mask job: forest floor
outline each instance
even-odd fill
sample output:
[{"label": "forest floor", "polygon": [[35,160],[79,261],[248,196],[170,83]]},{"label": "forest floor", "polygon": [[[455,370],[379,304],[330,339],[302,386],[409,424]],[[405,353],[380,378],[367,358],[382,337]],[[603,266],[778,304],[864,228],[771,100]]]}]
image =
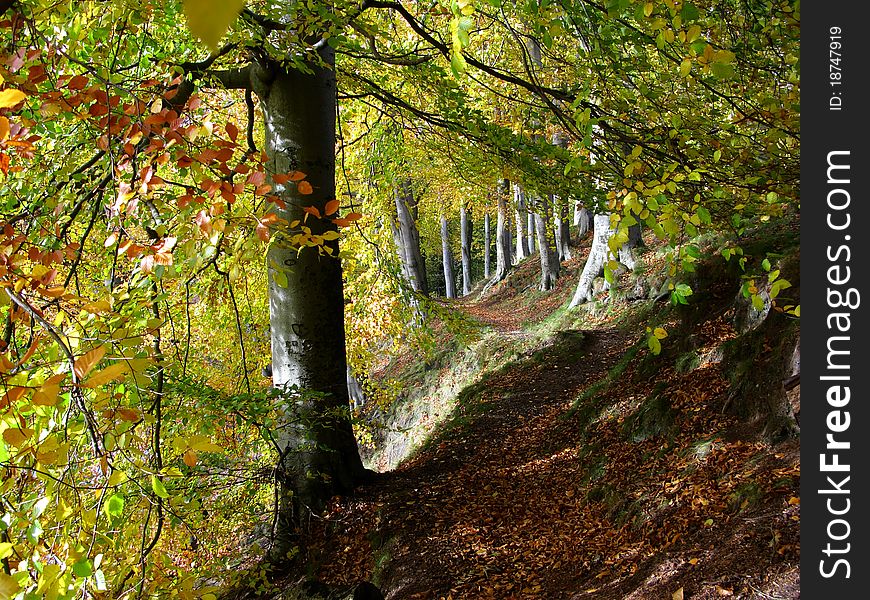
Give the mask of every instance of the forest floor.
[{"label": "forest floor", "polygon": [[[729,307],[737,290],[726,283],[692,328],[692,353],[652,356],[646,348],[643,319],[624,318],[632,303],[614,301],[604,310],[586,310],[579,326],[558,331],[545,343],[481,377],[459,394],[449,415],[432,428],[429,441],[395,468],[347,498],[335,498],[324,518],[313,523],[307,555],[318,579],[337,585],[372,580],[390,600],[558,599],[624,600],[628,599],[799,598],[799,440],[793,434],[774,444],[766,440],[761,422],[734,417],[727,409],[734,387],[719,349],[737,336]],[[526,261],[510,280],[485,297],[451,303],[491,332],[506,337],[520,337],[562,309],[573,290],[584,256],[571,260],[557,290],[548,295],[535,291],[536,259]]]}]

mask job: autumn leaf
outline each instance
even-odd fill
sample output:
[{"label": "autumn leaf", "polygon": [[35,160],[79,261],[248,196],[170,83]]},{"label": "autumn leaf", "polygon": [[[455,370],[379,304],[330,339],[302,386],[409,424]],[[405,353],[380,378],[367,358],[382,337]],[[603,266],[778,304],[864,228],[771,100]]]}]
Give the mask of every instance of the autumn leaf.
[{"label": "autumn leaf", "polygon": [[35,430],[28,428],[10,428],[5,430],[4,429],[2,436],[5,442],[15,447],[21,447],[33,434]]},{"label": "autumn leaf", "polygon": [[0,91],[0,109],[13,107],[25,100],[27,96],[19,90],[13,89],[8,89]]},{"label": "autumn leaf", "polygon": [[333,214],[337,212],[340,207],[340,203],[336,198],[327,202],[324,208],[324,215],[328,216]]},{"label": "autumn leaf", "polygon": [[317,218],[321,218],[321,214],[318,208],[314,206],[305,206],[307,207],[303,207],[303,211],[306,213],[311,215]]},{"label": "autumn leaf", "polygon": [[105,354],[106,350],[106,346],[100,346],[91,350],[80,357],[75,361],[74,370],[76,377],[81,381],[101,359]]},{"label": "autumn leaf", "polygon": [[0,142],[5,141],[9,137],[10,133],[10,125],[9,121],[6,117],[0,116]]},{"label": "autumn leaf", "polygon": [[111,365],[95,373],[85,381],[82,385],[89,388],[94,388],[124,377],[129,369],[126,363],[122,361]]},{"label": "autumn leaf", "polygon": [[184,10],[191,33],[202,40],[212,51],[217,50],[219,42],[230,26],[237,17],[244,5],[244,0],[223,0],[217,3],[210,0],[184,0]]},{"label": "autumn leaf", "polygon": [[313,193],[313,189],[310,183],[306,181],[299,181],[297,184],[297,188],[300,194],[304,195],[308,195]]}]

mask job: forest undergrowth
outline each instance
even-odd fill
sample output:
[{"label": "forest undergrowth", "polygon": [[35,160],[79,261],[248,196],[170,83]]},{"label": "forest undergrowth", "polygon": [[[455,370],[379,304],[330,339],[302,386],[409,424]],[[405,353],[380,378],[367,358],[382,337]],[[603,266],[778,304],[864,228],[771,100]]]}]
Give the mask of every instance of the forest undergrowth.
[{"label": "forest undergrowth", "polygon": [[[477,293],[449,305],[482,325],[476,352],[484,352],[488,338],[495,358],[479,357],[477,372],[451,373],[451,359],[468,369],[467,348],[445,343],[439,360],[403,356],[380,372],[381,378],[399,378],[406,398],[423,399],[446,378],[462,389],[446,402],[417,413],[402,435],[425,442],[401,445],[405,458],[350,497],[335,498],[323,518],[312,523],[306,553],[311,576],[334,586],[373,581],[389,599],[520,599],[799,598],[799,389],[784,390],[799,333],[796,321],[772,309],[747,325],[738,275],[720,260],[699,266],[696,296],[688,306],[670,306],[667,300],[627,299],[619,293],[602,292],[597,300],[573,311],[565,308],[583,261],[582,254],[569,263],[556,291],[546,295],[535,290],[536,260],[525,260],[508,280],[483,297]],[[658,356],[649,351],[647,327],[662,325],[669,333]],[[647,248],[645,277],[655,270],[656,250]],[[388,469],[375,452],[368,455],[373,467]],[[782,258],[783,270],[795,269],[794,257]],[[790,228],[764,235],[792,235]]]}]

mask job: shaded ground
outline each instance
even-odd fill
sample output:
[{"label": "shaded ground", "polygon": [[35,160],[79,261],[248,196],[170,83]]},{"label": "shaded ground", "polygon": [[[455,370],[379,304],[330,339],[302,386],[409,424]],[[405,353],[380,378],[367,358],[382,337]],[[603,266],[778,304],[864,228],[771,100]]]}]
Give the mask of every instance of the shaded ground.
[{"label": "shaded ground", "polygon": [[[608,600],[668,598],[799,598],[799,446],[795,438],[773,447],[760,439],[759,428],[723,414],[730,387],[715,349],[736,335],[723,311],[711,311],[696,331],[696,361],[687,364],[650,356],[636,331],[608,328],[561,332],[548,347],[493,374],[461,393],[457,408],[424,448],[412,458],[351,498],[336,499],[324,519],[313,525],[310,555],[319,579],[336,585],[373,579],[391,599],[595,599]],[[531,266],[511,291],[506,285],[485,302],[463,303],[463,310],[507,334],[556,307],[517,306],[517,295],[531,285]],[[570,283],[551,297],[565,299]]]}]

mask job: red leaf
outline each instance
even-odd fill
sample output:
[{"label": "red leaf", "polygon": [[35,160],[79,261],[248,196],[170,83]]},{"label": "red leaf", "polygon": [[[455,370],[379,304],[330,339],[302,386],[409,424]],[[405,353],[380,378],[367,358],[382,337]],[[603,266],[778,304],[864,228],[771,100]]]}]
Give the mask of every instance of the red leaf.
[{"label": "red leaf", "polygon": [[231,123],[227,123],[225,127],[226,132],[230,139],[234,142],[236,141],[239,131],[237,127]]},{"label": "red leaf", "polygon": [[324,209],[324,214],[328,216],[333,214],[337,212],[340,207],[340,203],[336,198],[327,202]]},{"label": "red leaf", "polygon": [[308,195],[313,193],[313,189],[310,183],[306,181],[298,181],[297,186],[298,192],[303,195]]}]

